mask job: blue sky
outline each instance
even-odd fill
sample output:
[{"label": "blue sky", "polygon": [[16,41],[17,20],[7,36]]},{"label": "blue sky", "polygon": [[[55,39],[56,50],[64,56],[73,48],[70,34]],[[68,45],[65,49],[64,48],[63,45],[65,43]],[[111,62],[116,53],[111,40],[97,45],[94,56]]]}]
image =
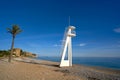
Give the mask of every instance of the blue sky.
[{"label": "blue sky", "polygon": [[119,0],[0,0],[0,33],[1,31],[0,38],[0,50],[4,50],[10,49],[11,43],[11,36],[8,32],[7,34],[6,28],[12,26],[12,24],[18,24],[23,31],[23,32],[16,36],[15,43],[15,47],[18,48],[22,48],[23,50],[39,54],[41,56],[60,56],[61,54],[61,45],[64,33],[65,28],[68,26],[68,17],[71,16],[71,25],[75,26],[76,28],[76,32],[77,36],[72,39],[73,47],[73,56],[96,57],[120,57],[120,4],[119,6],[120,2]]}]

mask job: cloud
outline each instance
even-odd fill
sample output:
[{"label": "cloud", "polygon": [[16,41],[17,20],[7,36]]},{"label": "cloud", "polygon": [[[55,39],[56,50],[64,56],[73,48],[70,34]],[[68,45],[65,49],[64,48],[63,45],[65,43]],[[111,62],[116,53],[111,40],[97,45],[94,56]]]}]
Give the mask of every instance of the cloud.
[{"label": "cloud", "polygon": [[39,48],[41,46],[39,44],[35,43],[28,43],[29,48],[30,47]]},{"label": "cloud", "polygon": [[118,41],[118,47],[120,47],[120,41]]},{"label": "cloud", "polygon": [[78,45],[82,47],[88,45],[85,43],[81,43]]},{"label": "cloud", "polygon": [[120,28],[117,28],[113,30],[117,33],[120,33]]},{"label": "cloud", "polygon": [[59,47],[60,46],[61,48],[62,45],[55,44],[54,47]]},{"label": "cloud", "polygon": [[60,42],[65,42],[65,40],[60,40]]},{"label": "cloud", "polygon": [[120,45],[117,46],[120,47]]}]

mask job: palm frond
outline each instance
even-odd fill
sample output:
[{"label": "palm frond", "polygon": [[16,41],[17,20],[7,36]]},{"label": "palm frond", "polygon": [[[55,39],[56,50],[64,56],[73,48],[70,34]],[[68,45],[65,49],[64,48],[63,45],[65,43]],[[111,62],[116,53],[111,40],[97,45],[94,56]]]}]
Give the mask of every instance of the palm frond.
[{"label": "palm frond", "polygon": [[12,29],[8,28],[7,27],[7,32],[12,34]]},{"label": "palm frond", "polygon": [[23,31],[18,27],[20,26],[17,25],[12,25],[12,28],[7,28],[7,31],[13,35],[14,37],[21,32]]}]

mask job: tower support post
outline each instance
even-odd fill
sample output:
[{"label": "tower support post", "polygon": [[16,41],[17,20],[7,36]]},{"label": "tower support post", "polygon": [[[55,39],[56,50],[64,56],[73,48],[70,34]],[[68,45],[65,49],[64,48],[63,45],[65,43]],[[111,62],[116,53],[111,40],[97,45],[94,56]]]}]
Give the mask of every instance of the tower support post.
[{"label": "tower support post", "polygon": [[[76,28],[73,26],[69,26],[68,29],[66,36],[65,44],[63,46],[62,55],[60,65],[60,67],[67,67],[72,66],[72,39],[71,38],[77,35],[74,33],[72,33],[72,29],[73,30]],[[68,54],[68,59],[66,61],[65,58],[66,56],[64,55]],[[68,53],[67,54],[67,52],[68,52]]]}]

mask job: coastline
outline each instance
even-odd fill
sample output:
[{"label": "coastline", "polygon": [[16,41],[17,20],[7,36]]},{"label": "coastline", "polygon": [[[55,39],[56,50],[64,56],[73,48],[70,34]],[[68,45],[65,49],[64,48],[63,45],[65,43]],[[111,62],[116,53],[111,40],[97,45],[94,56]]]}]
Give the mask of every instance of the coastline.
[{"label": "coastline", "polygon": [[[120,61],[120,57],[73,57],[73,62],[71,63],[76,64],[78,64],[88,66],[100,67],[109,68],[113,69],[120,70],[120,66],[119,61]],[[42,60],[40,59],[45,60],[51,61],[60,62],[61,57],[60,59],[60,57],[55,57],[41,56],[42,57],[38,57],[35,59]]]},{"label": "coastline", "polygon": [[[90,66],[78,65],[74,65],[71,67],[69,67],[59,68],[59,63],[57,62],[48,61],[44,60],[39,60],[28,58],[22,57],[24,58],[14,58],[14,61],[12,63],[8,63],[5,59],[0,60],[0,80],[16,80],[17,77],[17,80],[120,80],[120,70],[116,70],[107,68],[98,67]],[[7,77],[4,76],[8,75],[7,76]]]}]

